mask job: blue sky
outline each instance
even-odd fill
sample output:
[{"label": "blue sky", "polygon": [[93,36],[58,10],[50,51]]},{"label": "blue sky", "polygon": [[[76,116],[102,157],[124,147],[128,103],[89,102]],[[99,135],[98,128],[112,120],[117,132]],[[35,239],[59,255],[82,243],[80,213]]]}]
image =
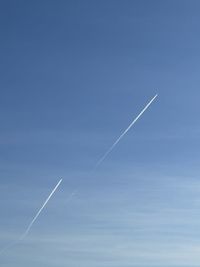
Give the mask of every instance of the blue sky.
[{"label": "blue sky", "polygon": [[[34,225],[26,239],[0,256],[0,264],[4,267],[21,266],[64,267],[123,267],[137,266],[144,267],[190,267],[199,266],[200,256],[200,183],[199,179],[200,143],[199,67],[200,49],[200,1],[86,1],[19,1],[1,0],[0,5],[0,32],[1,36],[0,49],[0,70],[1,74],[0,85],[0,209],[1,213],[0,226],[0,250],[20,237],[43,202],[60,178],[64,178],[62,184]],[[157,92],[158,98],[94,173],[90,171],[100,158],[132,120]],[[76,190],[75,196],[70,198],[71,193]]]}]

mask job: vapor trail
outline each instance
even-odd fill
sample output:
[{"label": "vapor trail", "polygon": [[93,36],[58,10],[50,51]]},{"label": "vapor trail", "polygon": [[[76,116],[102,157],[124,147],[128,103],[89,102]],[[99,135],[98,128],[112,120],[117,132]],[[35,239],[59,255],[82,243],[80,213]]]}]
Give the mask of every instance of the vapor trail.
[{"label": "vapor trail", "polygon": [[62,179],[60,179],[60,180],[54,188],[48,197],[45,201],[44,203],[32,220],[25,231],[20,237],[17,241],[12,242],[12,243],[5,247],[0,251],[0,255],[10,248],[14,246],[24,239],[27,235],[32,227],[34,223],[37,219],[40,214],[47,204],[50,199],[57,189],[62,181]]},{"label": "vapor trail", "polygon": [[[127,128],[119,137],[106,152],[100,159],[96,164],[94,168],[90,170],[92,171],[90,172],[94,172],[96,169],[104,160],[108,155],[114,148],[117,144],[123,137],[131,128],[142,115],[148,108],[156,98],[158,95],[156,94],[148,103],[139,114],[131,123]],[[70,201],[78,191],[78,189],[77,189],[68,197],[67,201]]]},{"label": "vapor trail", "polygon": [[23,235],[21,236],[20,240],[24,239],[29,232],[34,223],[37,219],[40,214],[47,204],[50,199],[57,189],[62,181],[62,178],[57,184],[48,197],[42,206],[37,213],[33,219],[30,223]]},{"label": "vapor trail", "polygon": [[157,96],[157,94],[156,94],[143,109],[139,114],[131,123],[128,127],[119,137],[106,152],[100,159],[97,163],[95,167],[95,168],[99,166],[104,160],[108,155],[114,148],[118,143],[131,128],[142,115],[147,109],[156,98]]}]

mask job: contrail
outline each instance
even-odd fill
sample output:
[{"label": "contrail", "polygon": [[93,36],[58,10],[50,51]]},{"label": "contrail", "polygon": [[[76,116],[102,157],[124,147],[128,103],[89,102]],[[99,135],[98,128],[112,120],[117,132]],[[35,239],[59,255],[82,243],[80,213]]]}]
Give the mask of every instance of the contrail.
[{"label": "contrail", "polygon": [[57,189],[62,181],[62,179],[60,179],[60,180],[50,194],[44,203],[35,216],[29,225],[24,233],[21,237],[20,240],[24,239],[29,232],[32,226],[37,219],[40,214],[47,204],[50,199]]},{"label": "contrail", "polygon": [[[131,123],[127,128],[119,137],[106,152],[99,160],[96,164],[94,168],[90,171],[94,172],[99,165],[103,162],[108,155],[114,148],[118,143],[131,128],[142,115],[148,108],[156,98],[158,95],[156,94],[148,103],[139,114]],[[70,199],[76,194],[72,193],[72,196],[71,194]],[[76,191],[78,191],[77,189]]]},{"label": "contrail", "polygon": [[[105,159],[108,155],[114,148],[118,143],[131,128],[142,115],[152,103],[156,98],[158,95],[156,94],[143,109],[139,114],[131,123],[127,128],[112,145],[100,159],[97,163],[95,167],[95,168],[99,166]],[[28,226],[26,230],[19,239],[19,240],[9,245],[5,248],[0,251],[0,255],[1,254],[6,250],[11,247],[12,247],[18,243],[20,241],[24,239],[27,235],[40,214],[47,204],[50,199],[57,189],[62,181],[62,178],[57,184],[48,197],[33,219]],[[69,196],[68,201],[70,201],[71,200],[78,190],[76,190]]]},{"label": "contrail", "polygon": [[131,123],[128,127],[119,137],[106,152],[100,159],[95,166],[95,168],[99,166],[104,160],[108,155],[114,148],[118,143],[131,128],[142,115],[147,109],[156,98],[158,95],[156,94],[143,109],[139,114]]},{"label": "contrail", "polygon": [[[131,128],[142,115],[148,108],[156,98],[158,95],[156,94],[148,103],[139,114],[131,123],[127,128],[119,137],[106,152],[100,159],[96,164],[94,168],[90,170],[92,171],[90,172],[94,172],[96,169],[104,160],[108,155],[114,148],[118,143]],[[77,189],[68,197],[67,201],[71,200],[71,198],[73,198],[76,193],[77,191],[78,193],[78,189]]]},{"label": "contrail", "polygon": [[47,204],[50,199],[57,189],[62,181],[62,179],[60,179],[60,180],[54,188],[42,206],[36,214],[30,223],[25,231],[18,240],[12,243],[1,250],[0,253],[1,254],[8,249],[16,245],[18,242],[23,240],[27,235],[32,227],[34,223],[37,219],[40,214]]}]

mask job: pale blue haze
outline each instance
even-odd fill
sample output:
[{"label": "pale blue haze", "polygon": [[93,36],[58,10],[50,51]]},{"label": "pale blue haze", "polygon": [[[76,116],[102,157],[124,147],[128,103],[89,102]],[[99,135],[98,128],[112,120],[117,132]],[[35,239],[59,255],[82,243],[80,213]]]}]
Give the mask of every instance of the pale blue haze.
[{"label": "pale blue haze", "polygon": [[[126,0],[78,1],[50,0],[22,1],[0,0],[0,7],[0,199],[0,249],[19,238],[60,178],[64,178],[62,184],[34,225],[26,239],[0,256],[0,267],[67,267],[190,267],[199,266],[200,258],[200,76],[200,1],[179,0],[159,1],[130,1]],[[95,172],[91,172],[96,163],[122,132],[157,92],[158,98],[103,162]]]}]

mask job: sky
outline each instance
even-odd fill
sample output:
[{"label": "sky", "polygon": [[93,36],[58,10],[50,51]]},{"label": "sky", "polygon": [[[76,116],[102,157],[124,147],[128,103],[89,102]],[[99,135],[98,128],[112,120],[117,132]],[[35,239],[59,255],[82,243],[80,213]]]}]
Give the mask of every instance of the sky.
[{"label": "sky", "polygon": [[[191,0],[158,0],[122,0],[75,0],[61,1],[44,0],[28,1],[0,0],[0,151],[0,250],[19,239],[45,200],[62,177],[62,183],[34,224],[26,238],[0,255],[0,265],[4,267],[54,267],[192,267],[199,266],[200,256],[200,149],[200,104],[199,76],[200,62],[200,1]],[[156,93],[158,97],[149,108],[95,171],[92,171],[98,161]]]}]

